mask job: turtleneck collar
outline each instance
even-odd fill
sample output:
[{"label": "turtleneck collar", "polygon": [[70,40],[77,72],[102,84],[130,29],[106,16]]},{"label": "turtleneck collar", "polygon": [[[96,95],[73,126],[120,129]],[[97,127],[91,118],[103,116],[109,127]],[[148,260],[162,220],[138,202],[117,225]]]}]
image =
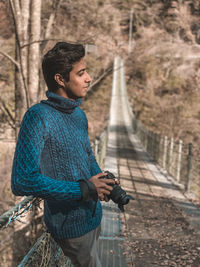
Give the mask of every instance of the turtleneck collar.
[{"label": "turtleneck collar", "polygon": [[47,90],[46,95],[48,99],[46,100],[42,100],[41,103],[47,104],[62,112],[67,113],[72,113],[76,107],[78,107],[82,102],[81,98],[79,98],[76,100],[74,100],[74,101],[49,91],[48,92]]}]

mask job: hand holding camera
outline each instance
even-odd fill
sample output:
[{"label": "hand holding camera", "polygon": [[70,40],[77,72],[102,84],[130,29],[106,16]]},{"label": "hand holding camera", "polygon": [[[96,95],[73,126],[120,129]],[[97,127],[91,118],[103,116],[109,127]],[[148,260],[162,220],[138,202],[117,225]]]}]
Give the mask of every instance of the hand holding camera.
[{"label": "hand holding camera", "polygon": [[129,195],[127,195],[125,191],[120,187],[118,182],[116,181],[117,179],[116,178],[111,172],[107,171],[106,170],[105,174],[99,174],[91,178],[90,181],[93,182],[97,189],[98,195],[100,200],[105,200],[109,201],[110,199],[114,202],[118,204],[119,209],[123,212],[124,212],[124,205],[128,204],[130,200],[133,200],[133,197]]},{"label": "hand holding camera", "polygon": [[[102,201],[104,200],[106,201],[110,201],[106,199],[108,198],[107,197],[113,189],[113,185],[116,183],[115,180],[110,181],[112,180],[106,178],[107,173],[100,173],[96,175],[92,177],[91,177],[89,181],[93,183],[95,186],[98,194],[98,198]],[[105,179],[102,179],[103,178]]]},{"label": "hand holding camera", "polygon": [[[133,200],[133,197],[129,195],[127,195],[125,191],[120,187],[118,183],[115,182],[113,185],[113,182],[112,182],[111,187],[112,185],[113,189],[107,197],[109,199],[110,199],[117,204],[118,204],[119,209],[123,212],[124,212],[124,205],[128,204],[130,200]],[[115,177],[111,172],[107,171],[106,170],[107,175],[106,176],[102,176],[101,179],[109,179],[110,181],[114,181],[117,179]]]}]

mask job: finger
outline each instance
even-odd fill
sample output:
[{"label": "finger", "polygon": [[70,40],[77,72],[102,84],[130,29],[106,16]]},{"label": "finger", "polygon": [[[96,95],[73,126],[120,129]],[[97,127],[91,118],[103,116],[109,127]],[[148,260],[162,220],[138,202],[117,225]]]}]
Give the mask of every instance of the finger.
[{"label": "finger", "polygon": [[108,174],[103,172],[96,175],[97,179],[98,178],[104,177]]},{"label": "finger", "polygon": [[99,193],[99,198],[102,202],[104,199],[104,194],[102,193],[100,195]]},{"label": "finger", "polygon": [[108,195],[110,195],[110,191],[109,191],[105,189],[100,189],[99,193],[97,194],[99,195],[103,194],[101,193]]},{"label": "finger", "polygon": [[104,183],[102,183],[99,188],[105,189],[111,191],[113,190],[113,187],[108,185]]},{"label": "finger", "polygon": [[104,195],[104,201],[106,202],[110,201],[109,200],[107,196],[108,195]]},{"label": "finger", "polygon": [[104,178],[106,179],[101,179],[101,182],[108,184],[115,184],[115,180],[113,179],[108,179]]}]

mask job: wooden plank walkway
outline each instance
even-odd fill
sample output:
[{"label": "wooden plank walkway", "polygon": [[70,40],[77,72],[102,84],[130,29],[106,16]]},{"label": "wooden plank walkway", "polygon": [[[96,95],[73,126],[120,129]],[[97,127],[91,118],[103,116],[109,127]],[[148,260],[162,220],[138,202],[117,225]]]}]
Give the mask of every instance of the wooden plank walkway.
[{"label": "wooden plank walkway", "polygon": [[132,115],[127,98],[124,77],[123,61],[117,56],[114,66],[113,86],[110,115],[109,135],[108,139],[107,154],[105,162],[105,170],[109,170],[119,177],[121,185],[127,192],[132,195],[135,199],[126,206],[124,214],[119,213],[117,206],[109,207],[110,204],[105,204],[104,209],[104,216],[102,224],[102,234],[100,240],[100,253],[103,267],[119,266],[152,267],[169,266],[181,267],[185,266],[190,267],[200,267],[200,209],[189,201],[179,189],[162,171],[161,169],[152,162],[148,155],[143,149],[132,129]]}]

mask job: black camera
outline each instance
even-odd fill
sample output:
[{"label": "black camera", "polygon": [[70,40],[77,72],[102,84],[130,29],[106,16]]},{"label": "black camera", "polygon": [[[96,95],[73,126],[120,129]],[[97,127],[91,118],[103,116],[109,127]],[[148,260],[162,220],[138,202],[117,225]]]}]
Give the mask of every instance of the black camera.
[{"label": "black camera", "polygon": [[[114,202],[118,204],[119,209],[123,212],[124,212],[124,205],[125,205],[129,203],[129,200],[133,200],[133,197],[129,195],[127,195],[125,191],[117,184],[112,184],[110,185],[114,188],[113,189],[110,194],[110,195],[107,196],[109,200],[110,199]],[[111,172],[107,171],[106,170],[107,175],[100,178],[103,179],[111,179],[115,180],[116,179],[114,175]]]}]

